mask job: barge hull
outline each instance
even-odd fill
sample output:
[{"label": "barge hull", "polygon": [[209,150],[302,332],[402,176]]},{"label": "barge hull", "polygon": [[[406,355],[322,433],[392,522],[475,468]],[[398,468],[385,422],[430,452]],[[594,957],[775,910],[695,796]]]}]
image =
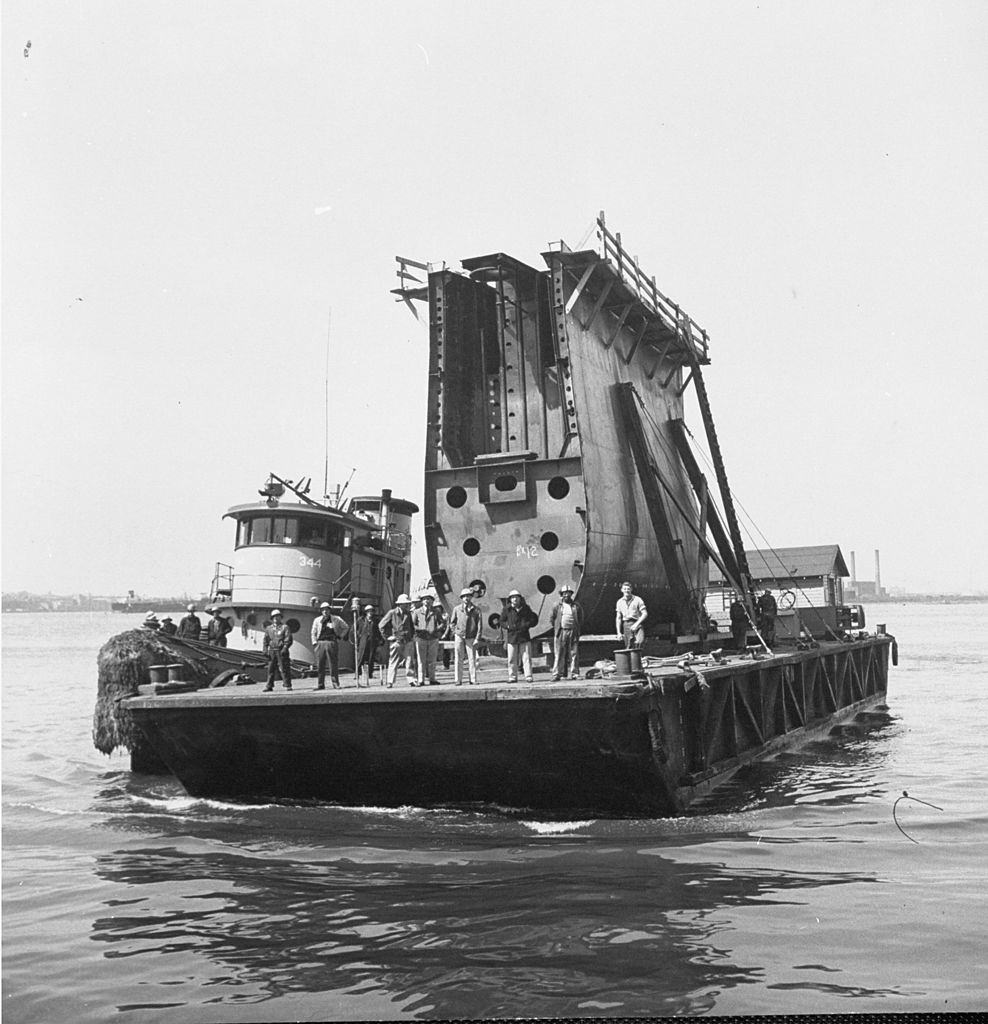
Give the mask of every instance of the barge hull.
[{"label": "barge hull", "polygon": [[570,815],[643,817],[679,814],[746,763],[795,746],[885,700],[889,642],[880,637],[756,660],[739,660],[705,671],[703,684],[675,667],[649,672],[644,679],[380,690],[303,690],[262,694],[255,688],[133,698],[125,703],[157,752],[192,796],[248,799],[314,799],[359,806],[443,806],[484,803]]}]

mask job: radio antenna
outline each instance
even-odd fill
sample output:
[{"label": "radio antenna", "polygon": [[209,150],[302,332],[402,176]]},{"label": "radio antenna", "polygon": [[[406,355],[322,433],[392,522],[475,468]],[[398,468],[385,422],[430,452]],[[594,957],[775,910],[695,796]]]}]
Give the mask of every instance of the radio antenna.
[{"label": "radio antenna", "polygon": [[328,498],[328,466],[329,444],[329,377],[330,355],[330,342],[332,311],[330,306],[328,316],[325,355],[324,394],[324,439],[325,443],[324,454],[324,481],[323,494],[324,500]]}]

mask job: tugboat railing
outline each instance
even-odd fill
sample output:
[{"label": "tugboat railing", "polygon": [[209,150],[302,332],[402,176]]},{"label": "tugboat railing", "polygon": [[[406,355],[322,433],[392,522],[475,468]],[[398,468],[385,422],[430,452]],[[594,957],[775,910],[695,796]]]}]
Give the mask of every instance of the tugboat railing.
[{"label": "tugboat railing", "polygon": [[[222,598],[235,603],[282,603],[311,604],[315,598],[337,598],[353,592],[369,598],[372,594],[376,600],[380,595],[380,583],[371,575],[347,570],[333,581],[322,581],[311,576],[270,573],[236,573],[231,566],[217,563],[210,599]],[[249,591],[250,597],[241,596]]]}]

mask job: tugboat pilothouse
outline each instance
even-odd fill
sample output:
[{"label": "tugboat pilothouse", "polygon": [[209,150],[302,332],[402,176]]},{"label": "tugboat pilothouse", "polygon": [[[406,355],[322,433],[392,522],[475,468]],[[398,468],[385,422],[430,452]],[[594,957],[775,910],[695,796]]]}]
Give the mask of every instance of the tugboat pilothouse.
[{"label": "tugboat pilothouse", "polygon": [[323,601],[330,603],[334,612],[350,623],[356,609],[372,603],[379,615],[388,610],[410,581],[411,518],[419,509],[413,502],[392,497],[390,489],[378,495],[353,497],[343,506],[323,504],[308,498],[305,487],[271,474],[255,503],[234,506],[224,515],[237,523],[232,563],[217,562],[210,595],[211,603],[233,627],[227,641],[232,648],[260,651],[272,609],[279,608],[295,636],[290,656],[295,660],[314,661],[309,631]]}]

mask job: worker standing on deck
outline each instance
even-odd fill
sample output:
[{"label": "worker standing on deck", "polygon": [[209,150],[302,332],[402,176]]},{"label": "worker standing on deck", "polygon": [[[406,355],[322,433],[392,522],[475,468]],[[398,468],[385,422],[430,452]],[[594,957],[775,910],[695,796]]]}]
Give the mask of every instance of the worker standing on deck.
[{"label": "worker standing on deck", "polygon": [[[418,675],[418,651],[415,641],[414,626],[412,637],[408,644],[404,664],[406,680],[409,686],[417,685]],[[410,619],[414,618],[415,612],[422,607],[422,599],[417,593],[414,597],[410,597],[410,603],[407,609]]]},{"label": "worker standing on deck", "polygon": [[648,616],[647,608],[641,598],[634,595],[632,585],[626,581],[621,584],[622,597],[616,602],[616,616],[615,631],[619,639],[623,639],[626,648],[640,648],[644,641],[644,624]]},{"label": "worker standing on deck", "polygon": [[775,626],[778,609],[776,600],[769,589],[765,589],[762,595],[758,598],[757,605],[759,620],[759,629],[766,646],[770,648],[775,645]]},{"label": "worker standing on deck", "polygon": [[267,682],[263,692],[271,692],[274,687],[275,675],[280,673],[285,690],[292,690],[292,678],[289,651],[293,641],[293,635],[290,627],[282,622],[282,612],[275,608],[271,613],[271,622],[264,630],[263,652],[268,658],[268,667]]},{"label": "worker standing on deck", "polygon": [[580,679],[578,645],[582,624],[582,608],[574,601],[574,591],[571,585],[565,584],[559,589],[560,600],[551,613],[551,622],[554,639],[554,664],[552,680],[557,681],[562,677]]},{"label": "worker standing on deck", "polygon": [[417,660],[417,683],[412,685],[423,686],[427,684],[434,685],[438,682],[436,678],[436,667],[439,639],[445,628],[442,616],[435,610],[433,595],[429,593],[420,594],[421,606],[413,609],[411,616],[414,633],[414,642]]},{"label": "worker standing on deck", "polygon": [[473,604],[474,590],[468,587],[463,589],[460,594],[461,602],[453,609],[447,626],[446,635],[452,635],[454,640],[454,673],[455,685],[462,685],[462,671],[464,659],[467,663],[469,680],[471,685],[477,682],[477,647],[481,637],[481,617],[479,609]]},{"label": "worker standing on deck", "polygon": [[219,607],[214,606],[211,610],[213,617],[209,622],[207,626],[207,638],[209,643],[214,646],[225,648],[227,644],[226,636],[233,628],[229,620],[223,617]]},{"label": "worker standing on deck", "polygon": [[374,615],[374,605],[368,604],[363,607],[363,616],[356,620],[354,640],[356,685],[369,687],[370,679],[373,674],[377,652],[382,640],[378,625]]},{"label": "worker standing on deck", "polygon": [[188,614],[180,620],[178,628],[178,638],[187,639],[199,640],[201,633],[201,622],[198,616],[195,614],[197,610],[195,603],[187,605]]},{"label": "worker standing on deck", "polygon": [[325,680],[327,665],[329,669],[333,688],[340,688],[338,646],[339,640],[347,635],[348,628],[346,623],[341,617],[332,614],[330,602],[322,602],[320,606],[321,615],[314,619],[311,634],[311,640],[316,660],[317,676],[317,690],[325,689]]},{"label": "worker standing on deck", "polygon": [[730,607],[729,612],[732,636],[734,641],[736,651],[741,652],[746,648],[749,618],[746,606],[740,598],[735,598]]},{"label": "worker standing on deck", "polygon": [[386,681],[386,686],[391,689],[396,682],[399,665],[406,664],[414,648],[414,629],[412,625],[410,610],[411,600],[407,594],[401,594],[396,600],[394,607],[383,617],[379,625],[380,633],[389,643],[389,656]]},{"label": "worker standing on deck", "polygon": [[530,629],[538,625],[538,616],[517,590],[512,590],[508,596],[508,605],[502,618],[502,626],[505,631],[508,667],[508,682],[516,682],[518,677],[518,668],[520,659],[525,681],[531,683],[533,678]]}]

